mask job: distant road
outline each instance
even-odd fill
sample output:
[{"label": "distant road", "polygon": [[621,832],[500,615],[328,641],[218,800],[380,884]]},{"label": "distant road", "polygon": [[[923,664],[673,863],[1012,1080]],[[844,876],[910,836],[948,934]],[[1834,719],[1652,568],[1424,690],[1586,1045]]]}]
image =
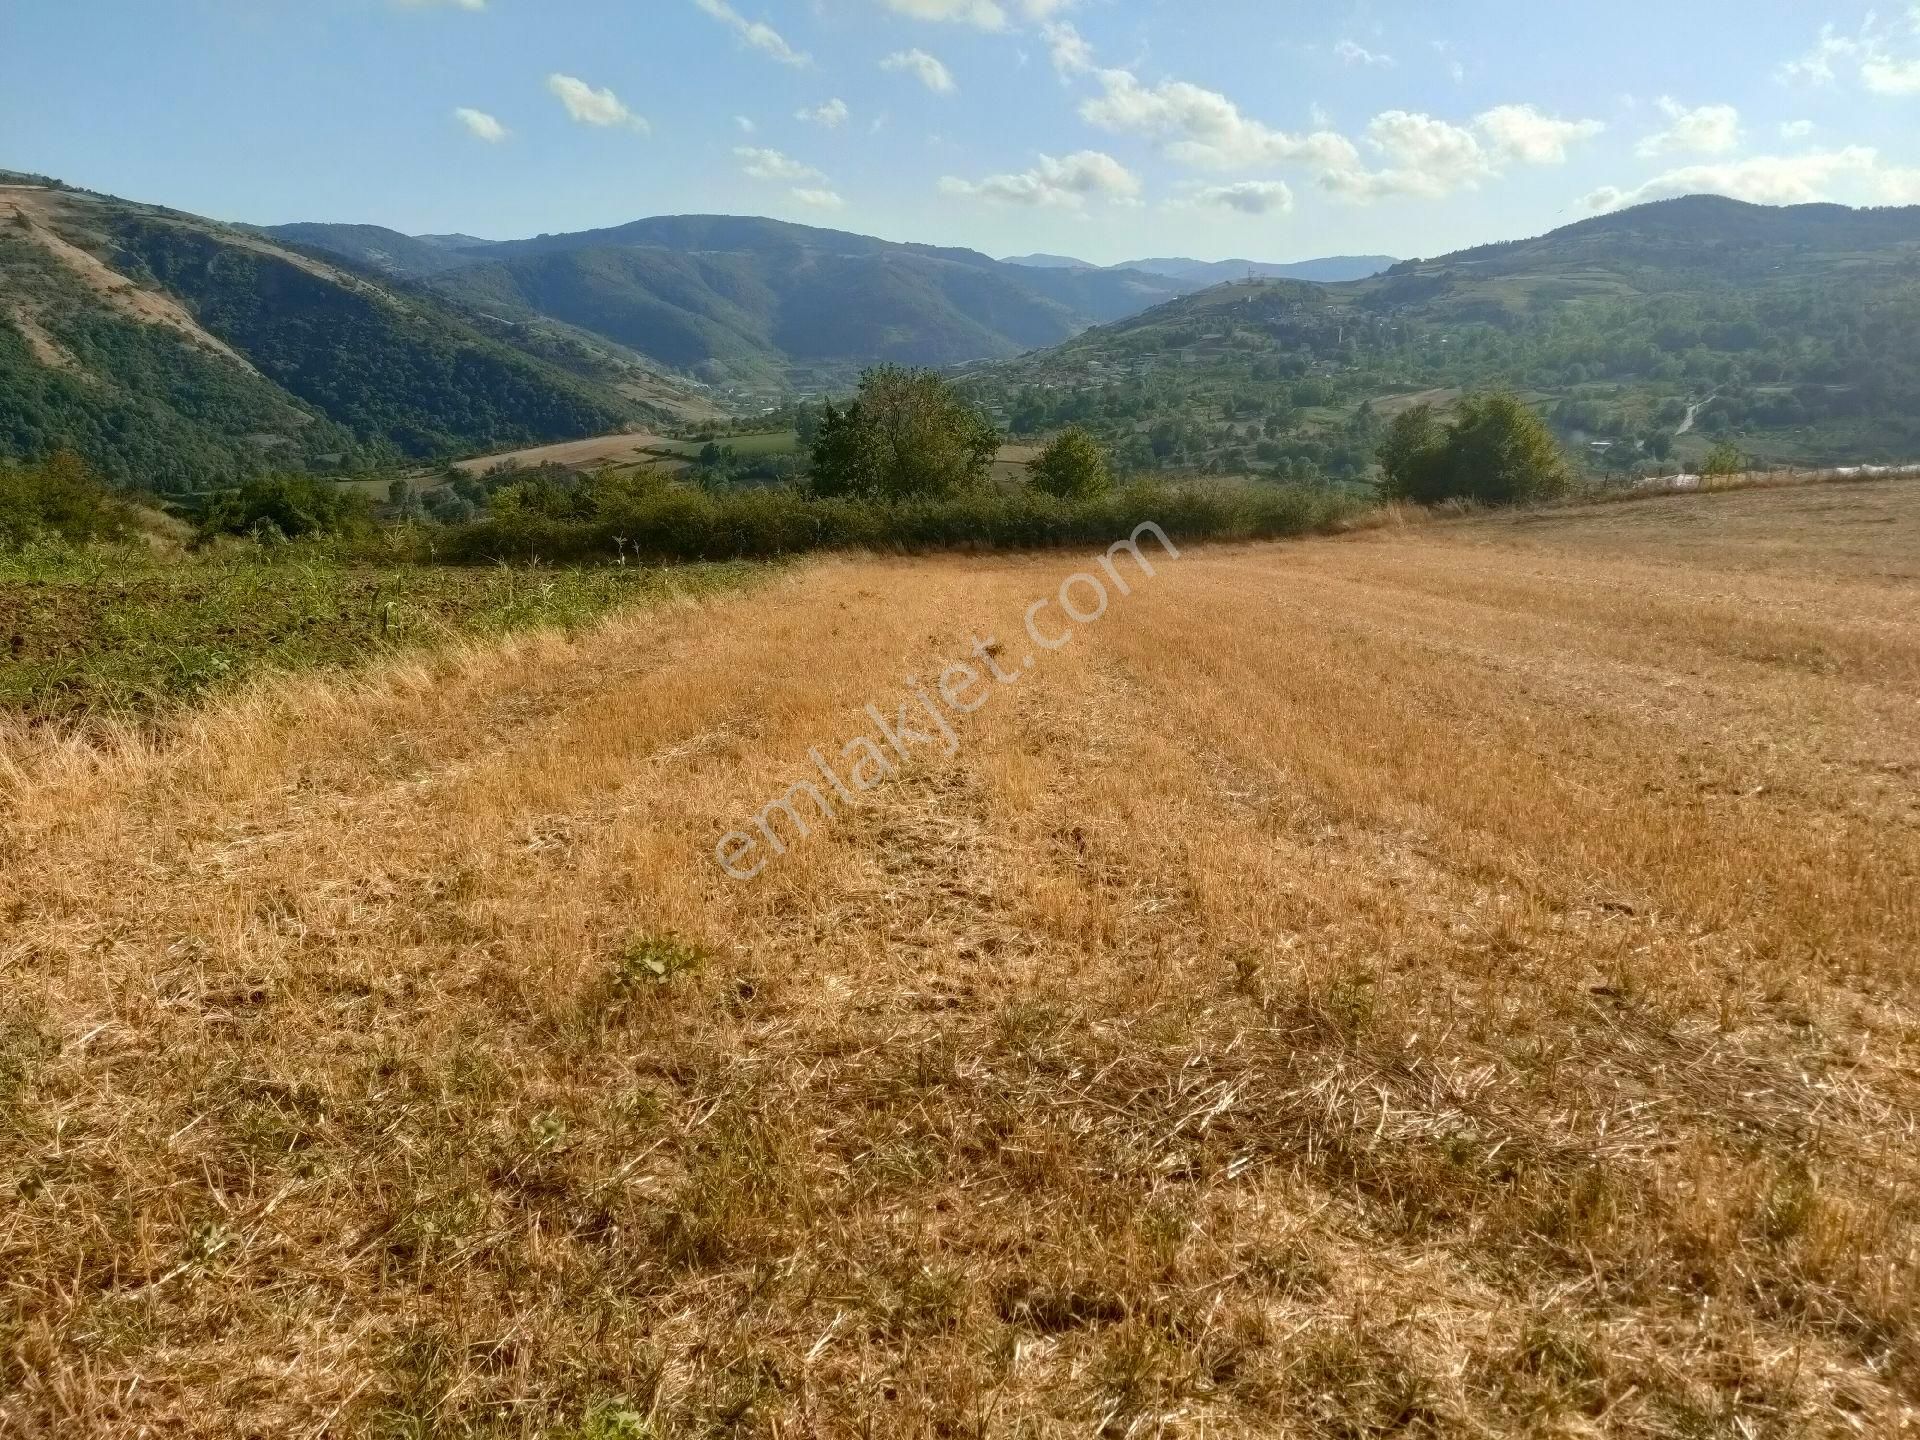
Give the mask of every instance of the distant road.
[{"label": "distant road", "polygon": [[1676,436],[1687,434],[1693,429],[1698,413],[1718,395],[1714,392],[1700,401],[1690,404],[1682,423],[1675,432]]}]

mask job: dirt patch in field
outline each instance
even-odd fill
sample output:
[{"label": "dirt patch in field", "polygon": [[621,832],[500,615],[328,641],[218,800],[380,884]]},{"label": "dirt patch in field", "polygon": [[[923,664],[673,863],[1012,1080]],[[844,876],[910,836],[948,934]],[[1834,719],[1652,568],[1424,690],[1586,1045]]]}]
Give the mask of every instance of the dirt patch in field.
[{"label": "dirt patch in field", "polygon": [[664,438],[649,432],[623,432],[456,461],[456,468],[469,475],[479,475],[503,465],[531,468],[542,465],[557,465],[573,468],[585,468],[602,465],[640,463],[652,458],[647,452],[669,443]]}]

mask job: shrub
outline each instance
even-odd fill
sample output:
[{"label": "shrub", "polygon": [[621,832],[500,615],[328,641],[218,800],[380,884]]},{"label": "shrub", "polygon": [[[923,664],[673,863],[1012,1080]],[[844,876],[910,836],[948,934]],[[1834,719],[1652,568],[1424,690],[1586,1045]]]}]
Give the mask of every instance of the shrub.
[{"label": "shrub", "polygon": [[1113,480],[1109,459],[1103,447],[1085,430],[1074,426],[1053,440],[1029,466],[1029,481],[1037,490],[1064,499],[1083,499],[1106,493],[1112,488]]},{"label": "shrub", "polygon": [[1516,504],[1551,498],[1564,493],[1572,481],[1567,459],[1544,422],[1515,396],[1499,393],[1465,398],[1451,422],[1443,427],[1430,406],[1418,405],[1396,417],[1377,455],[1383,471],[1382,490],[1387,498],[1430,504],[1461,498],[1491,504]]},{"label": "shrub", "polygon": [[354,537],[369,534],[376,528],[369,503],[358,493],[327,482],[303,477],[277,477],[250,481],[216,499],[203,517],[199,528],[203,538],[219,535],[245,535],[263,539],[295,539],[324,536]]},{"label": "shrub", "polygon": [[573,561],[627,556],[662,562],[769,558],[825,549],[1033,548],[1078,544],[1106,545],[1151,521],[1175,539],[1266,539],[1334,529],[1361,507],[1336,491],[1283,486],[1218,482],[1205,485],[1137,484],[1092,496],[1069,500],[1027,488],[1007,494],[979,485],[945,497],[921,497],[890,503],[860,498],[824,497],[778,488],[712,493],[675,485],[633,493],[585,489],[585,512],[550,515],[520,506],[444,532],[436,552],[452,560]]},{"label": "shrub", "polygon": [[74,545],[125,538],[133,526],[133,508],[106,488],[74,453],[62,450],[36,466],[15,467],[0,465],[0,548],[14,549],[39,540],[52,540]]}]

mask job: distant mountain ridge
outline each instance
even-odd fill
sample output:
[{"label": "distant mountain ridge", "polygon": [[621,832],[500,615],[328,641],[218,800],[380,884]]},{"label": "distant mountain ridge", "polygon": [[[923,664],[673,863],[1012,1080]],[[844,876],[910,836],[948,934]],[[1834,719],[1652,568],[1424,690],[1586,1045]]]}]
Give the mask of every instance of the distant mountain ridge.
[{"label": "distant mountain ridge", "polygon": [[757,217],[680,215],[652,217],[602,229],[486,243],[463,237],[411,237],[376,227],[306,223],[262,228],[260,235],[427,286],[443,296],[515,323],[548,320],[601,337],[639,356],[713,384],[774,392],[843,383],[861,368],[879,362],[947,366],[1009,356],[1061,342],[1092,325],[1121,319],[1196,288],[1201,282],[1125,269],[1040,269],[1007,264],[970,249],[898,242]]},{"label": "distant mountain ridge", "polygon": [[1809,465],[1909,461],[1920,455],[1920,207],[1865,209],[1828,205],[1766,207],[1717,196],[1689,196],[1585,219],[1540,236],[1401,263],[1363,280],[1329,284],[1243,276],[1080,335],[1062,346],[971,371],[968,386],[1022,435],[1078,422],[1099,432],[1127,462],[1357,479],[1370,467],[1381,421],[1419,398],[1444,407],[1468,389],[1518,390],[1549,415],[1567,443],[1610,465],[1623,457],[1694,462],[1722,438],[1766,462]]},{"label": "distant mountain ridge", "polygon": [[1142,259],[1104,268],[1072,257],[1039,253],[1021,257],[1009,257],[1006,263],[1049,270],[1128,270],[1161,276],[1198,287],[1254,278],[1298,279],[1318,283],[1337,283],[1370,278],[1401,262],[1390,256],[1334,256],[1295,262],[1263,262],[1239,259],[1210,262],[1181,257]]}]

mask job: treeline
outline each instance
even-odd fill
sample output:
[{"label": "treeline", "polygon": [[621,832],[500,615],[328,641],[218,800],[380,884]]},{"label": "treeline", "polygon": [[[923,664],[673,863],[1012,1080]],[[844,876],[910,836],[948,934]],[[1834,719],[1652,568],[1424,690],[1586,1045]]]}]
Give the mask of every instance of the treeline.
[{"label": "treeline", "polygon": [[560,506],[535,505],[513,497],[479,520],[437,532],[430,541],[433,554],[454,561],[606,561],[623,558],[657,562],[772,558],[828,549],[1037,548],[1107,542],[1151,521],[1177,539],[1254,540],[1331,531],[1351,522],[1366,507],[1325,489],[1238,484],[1182,485],[1148,481],[1070,499],[1027,488],[1007,492],[977,486],[960,493],[895,500],[821,495],[798,489],[762,488],[720,493],[604,475],[585,477]]},{"label": "treeline", "polygon": [[[192,512],[197,544],[230,538],[270,547],[318,542],[445,562],[656,563],[768,559],[830,549],[1034,548],[1107,542],[1151,523],[1176,540],[1263,540],[1346,529],[1374,502],[1334,488],[1237,481],[1116,480],[1108,451],[1087,431],[1073,427],[1054,438],[1016,479],[992,475],[999,437],[981,413],[933,373],[884,367],[868,374],[851,402],[826,406],[813,429],[804,481],[720,488],[671,476],[658,466],[577,472],[555,467],[458,477],[422,496],[403,478],[390,483],[384,518],[361,490],[308,476],[261,477],[224,491]],[[1538,415],[1512,396],[1469,396],[1446,419],[1424,404],[1396,417],[1378,450],[1384,497],[1426,504],[1462,499],[1491,504],[1529,503],[1562,495],[1573,481],[1566,457]],[[42,539],[73,545],[125,537],[135,513],[66,454],[34,467],[0,467],[0,549]]]},{"label": "treeline", "polygon": [[829,403],[807,421],[808,460],[804,481],[729,489],[674,483],[657,471],[489,476],[484,516],[446,528],[434,541],[436,552],[459,560],[637,558],[648,560],[721,560],[770,557],[834,548],[1040,547],[1109,539],[1151,520],[1176,537],[1276,538],[1335,526],[1354,514],[1354,504],[1326,491],[1251,485],[1181,486],[1145,483],[1117,486],[1108,452],[1083,430],[1072,428],[1055,438],[1030,465],[1024,482],[995,484],[990,473],[1000,443],[997,429],[961,393],[934,373],[884,366],[866,373],[854,398],[844,405]]}]

